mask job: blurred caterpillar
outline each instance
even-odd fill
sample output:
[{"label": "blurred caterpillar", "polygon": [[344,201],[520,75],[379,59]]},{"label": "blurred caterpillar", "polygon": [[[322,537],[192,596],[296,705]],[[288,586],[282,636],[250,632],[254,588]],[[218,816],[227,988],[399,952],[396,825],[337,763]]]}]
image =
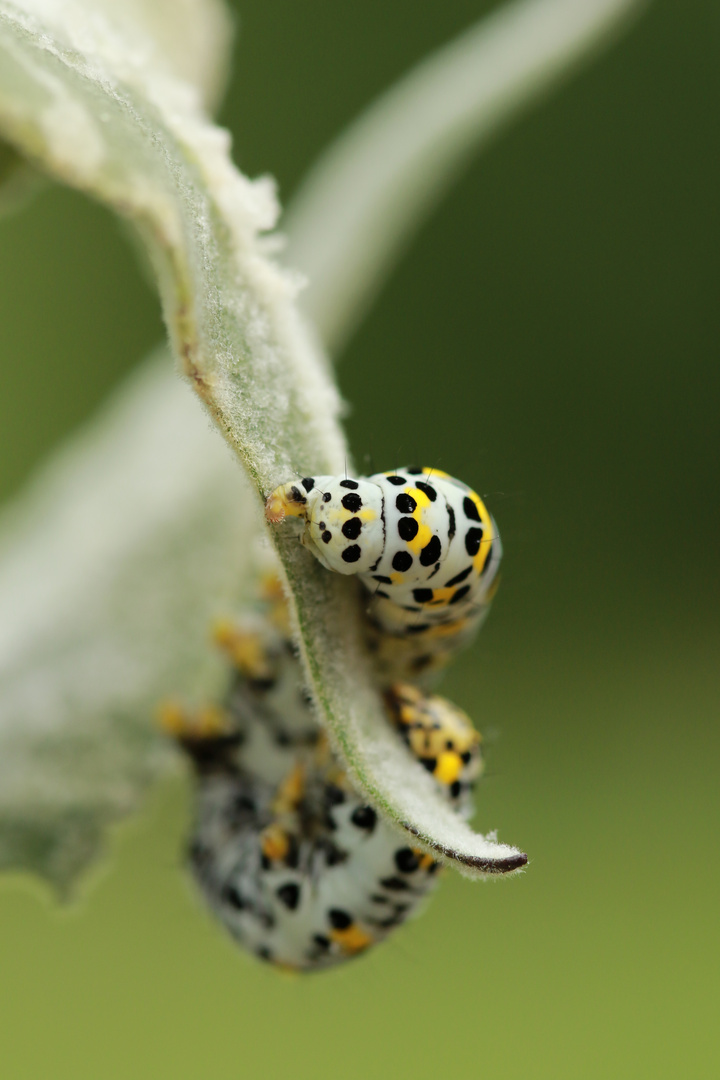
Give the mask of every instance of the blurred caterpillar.
[{"label": "blurred caterpillar", "polygon": [[369,646],[377,655],[380,675],[387,683],[399,678],[414,680],[444,665],[456,649],[468,643],[484,620],[498,584],[502,547],[495,523],[479,496],[465,484],[443,472],[427,468],[406,468],[365,478],[318,476],[287,483],[273,490],[266,503],[266,518],[275,525],[287,517],[299,519],[302,529],[300,540],[326,568],[345,575],[356,574],[371,596],[368,612]]},{"label": "blurred caterpillar", "polygon": [[[360,953],[381,940],[413,913],[434,885],[439,864],[421,850],[410,848],[355,790],[335,758],[314,717],[290,637],[284,600],[276,578],[266,585],[266,609],[242,624],[218,626],[215,638],[233,663],[230,682],[223,706],[190,712],[170,702],[161,707],[161,721],[191,758],[197,779],[197,814],[189,852],[191,868],[208,903],[232,935],[257,956],[286,969],[309,971],[326,968]],[[410,684],[397,684],[386,692],[387,714],[414,756],[430,771],[441,791],[461,816],[470,816],[472,784],[481,771],[480,739],[466,715],[441,697],[424,695]]]}]

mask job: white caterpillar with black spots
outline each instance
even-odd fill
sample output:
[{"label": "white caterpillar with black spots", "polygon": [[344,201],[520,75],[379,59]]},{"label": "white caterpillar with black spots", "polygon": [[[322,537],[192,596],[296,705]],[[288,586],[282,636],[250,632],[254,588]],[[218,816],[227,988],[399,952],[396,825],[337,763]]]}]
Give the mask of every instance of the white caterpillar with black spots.
[{"label": "white caterpillar with black spots", "polygon": [[[423,851],[409,846],[354,789],[320,730],[303,687],[301,668],[287,631],[287,615],[278,582],[274,581],[260,618],[221,626],[215,637],[233,664],[229,687],[222,705],[192,712],[170,702],[162,708],[162,722],[191,758],[196,778],[196,820],[189,848],[190,866],[208,905],[231,934],[256,956],[279,967],[299,971],[318,971],[358,955],[386,937],[413,913],[435,885],[439,864]],[[398,684],[386,693],[387,715],[412,754],[430,772],[443,795],[463,818],[471,812],[471,786],[481,770],[480,739],[466,715],[442,698],[425,695],[412,685]]]},{"label": "white caterpillar with black spots", "polygon": [[445,664],[454,651],[468,643],[484,620],[498,585],[502,546],[495,522],[479,496],[465,484],[443,472],[428,468],[406,468],[362,478],[327,476],[309,477],[277,487],[266,500],[266,518],[275,525],[289,517],[301,523],[300,540],[327,569],[346,575],[357,575],[370,594],[368,611],[371,647],[377,652],[380,670],[386,681],[402,678],[414,679]]},{"label": "white caterpillar with black spots", "polygon": [[[192,712],[172,703],[163,707],[163,723],[191,758],[196,778],[197,813],[190,849],[191,868],[210,907],[235,938],[257,956],[281,967],[302,971],[320,970],[363,952],[412,915],[435,884],[438,864],[422,850],[409,847],[354,789],[320,729],[303,687],[302,671],[292,645],[285,603],[279,581],[271,576],[258,618],[219,628],[216,638],[233,664],[229,687],[222,705]],[[275,525],[287,517],[299,523],[301,540],[329,571],[357,575],[368,593],[368,644],[377,656],[379,681],[385,688],[387,717],[459,815],[468,817],[471,809],[470,790],[481,769],[479,738],[467,716],[448,702],[417,687],[474,634],[485,616],[497,586],[502,544],[494,522],[479,496],[464,484],[436,470],[408,468],[365,478],[317,476],[282,485],[267,498],[266,515]]]}]

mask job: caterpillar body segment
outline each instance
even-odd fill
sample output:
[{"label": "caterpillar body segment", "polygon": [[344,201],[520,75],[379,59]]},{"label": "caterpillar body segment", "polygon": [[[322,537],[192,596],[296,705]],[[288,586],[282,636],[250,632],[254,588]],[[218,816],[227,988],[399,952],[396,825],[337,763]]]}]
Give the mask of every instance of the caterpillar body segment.
[{"label": "caterpillar body segment", "polygon": [[286,484],[273,491],[266,502],[266,516],[272,524],[290,518],[297,520],[302,542],[325,567],[339,573],[357,575],[368,593],[368,641],[377,657],[382,679],[415,679],[444,665],[455,651],[470,642],[485,618],[498,584],[502,547],[496,524],[479,496],[461,481],[430,468],[406,468],[365,478],[317,476]]}]

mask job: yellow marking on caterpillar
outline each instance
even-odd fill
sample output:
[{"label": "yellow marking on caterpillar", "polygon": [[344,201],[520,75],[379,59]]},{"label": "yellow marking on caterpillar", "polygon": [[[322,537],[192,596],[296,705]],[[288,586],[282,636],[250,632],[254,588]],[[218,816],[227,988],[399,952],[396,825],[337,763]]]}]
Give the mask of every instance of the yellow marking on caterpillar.
[{"label": "yellow marking on caterpillar", "polygon": [[197,719],[197,728],[200,738],[212,738],[226,734],[230,731],[230,726],[224,710],[217,706],[209,705],[198,710]]},{"label": "yellow marking on caterpillar", "polygon": [[[419,555],[422,550],[430,541],[433,535],[433,530],[425,524],[419,524],[418,531],[414,539],[410,541],[406,541],[408,547],[415,556]],[[412,516],[415,517],[414,513]]]},{"label": "yellow marking on caterpillar", "polygon": [[263,854],[269,859],[275,861],[283,860],[288,854],[290,847],[289,839],[286,832],[276,823],[272,823],[265,828],[260,835],[260,843]]},{"label": "yellow marking on caterpillar", "polygon": [[259,595],[261,600],[268,604],[268,613],[271,623],[287,637],[291,637],[291,629],[289,611],[281,578],[274,572],[268,572],[262,575]]},{"label": "yellow marking on caterpillar", "polygon": [[436,476],[440,478],[449,479],[453,478],[447,473],[441,470],[434,468],[424,467],[422,471],[424,476]]},{"label": "yellow marking on caterpillar", "polygon": [[463,764],[462,760],[459,754],[454,751],[447,750],[440,753],[437,759],[437,764],[433,774],[439,782],[449,786],[457,780],[462,770]]},{"label": "yellow marking on caterpillar", "polygon": [[404,492],[415,500],[417,504],[417,508],[413,515],[416,516],[417,512],[433,505],[426,493],[415,487],[410,486],[404,489]]},{"label": "yellow marking on caterpillar", "polygon": [[495,537],[492,520],[483,502],[480,498],[474,491],[469,491],[468,496],[475,505],[478,511],[483,527],[483,535],[478,552],[473,558],[473,566],[478,573],[481,573],[490,554],[491,550],[492,542]]},{"label": "yellow marking on caterpillar", "polygon": [[156,710],[157,723],[164,732],[176,738],[182,737],[189,725],[187,712],[177,701],[168,699],[159,703]]},{"label": "yellow marking on caterpillar", "polygon": [[400,572],[391,572],[389,576],[393,584],[402,584],[404,578],[404,574]]},{"label": "yellow marking on caterpillar", "polygon": [[363,951],[373,944],[373,938],[367,933],[360,928],[357,924],[354,923],[344,929],[334,929],[330,931],[330,938],[338,944],[339,944],[343,951],[351,955]]},{"label": "yellow marking on caterpillar", "polygon": [[403,491],[416,502],[416,508],[411,515],[418,524],[418,532],[412,541],[406,541],[408,547],[414,555],[419,555],[420,551],[428,544],[434,532],[424,521],[424,511],[433,505],[425,493],[414,487],[407,487]]},{"label": "yellow marking on caterpillar", "polygon": [[486,562],[490,554],[491,549],[490,544],[493,536],[482,539],[478,553],[473,558],[473,566],[478,574],[482,573]]},{"label": "yellow marking on caterpillar", "polygon": [[224,710],[216,706],[206,706],[194,712],[187,710],[175,700],[168,699],[159,703],[157,710],[157,721],[162,730],[177,739],[184,740],[200,740],[217,738],[229,733],[230,729]]},{"label": "yellow marking on caterpillar", "polygon": [[273,603],[279,603],[286,604],[282,582],[278,574],[272,570],[262,575],[260,581],[260,596],[262,600]]},{"label": "yellow marking on caterpillar", "polygon": [[272,674],[268,665],[265,651],[258,635],[252,632],[241,630],[230,619],[220,619],[215,622],[212,632],[213,642],[228,655],[237,669],[243,674],[254,679],[269,678]]},{"label": "yellow marking on caterpillar", "polygon": [[274,812],[278,814],[287,813],[295,810],[304,795],[305,787],[305,770],[303,764],[297,763],[291,770],[278,787],[272,806]]},{"label": "yellow marking on caterpillar", "polygon": [[433,597],[432,601],[428,602],[435,606],[447,605],[457,590],[454,586],[450,588],[438,588],[433,590]]}]

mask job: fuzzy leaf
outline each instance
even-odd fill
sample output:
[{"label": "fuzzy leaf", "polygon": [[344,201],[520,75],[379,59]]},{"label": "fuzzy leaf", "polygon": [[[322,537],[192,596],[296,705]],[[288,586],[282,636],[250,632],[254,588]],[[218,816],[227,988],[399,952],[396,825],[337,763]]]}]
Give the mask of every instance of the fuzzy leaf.
[{"label": "fuzzy leaf", "polygon": [[[100,15],[109,18],[114,26],[137,40],[142,36],[143,50],[137,62],[150,69],[160,59],[174,75],[195,87],[208,111],[217,106],[225,89],[234,34],[233,22],[223,0],[98,0],[81,0],[87,19],[94,20]],[[58,0],[45,0],[41,9],[38,0],[31,0],[34,10],[57,11]]]},{"label": "fuzzy leaf", "polygon": [[[93,432],[88,445],[71,448],[6,524],[6,551],[0,595],[16,614],[16,639],[10,634],[0,719],[0,814],[2,863],[29,866],[62,884],[89,858],[105,820],[132,806],[143,782],[160,768],[165,753],[152,731],[149,711],[162,681],[178,691],[205,693],[215,679],[201,677],[202,640],[209,615],[243,577],[241,552],[250,550],[255,518],[215,439],[182,413],[186,405],[168,391],[168,378],[150,370]],[[259,495],[299,472],[337,472],[345,467],[346,449],[337,421],[339,405],[324,356],[293,305],[294,283],[272,263],[262,233],[273,226],[276,210],[268,182],[250,183],[231,166],[227,136],[209,123],[202,107],[208,88],[199,82],[212,65],[194,64],[160,32],[165,23],[133,16],[152,9],[138,0],[118,17],[115,5],[52,0],[0,1],[0,130],[8,141],[48,173],[107,203],[139,231],[155,267],[172,343],[185,373],[246,467]],[[388,729],[361,647],[360,611],[352,584],[328,574],[298,546],[279,541],[312,688],[337,746],[367,796],[429,849],[471,873],[513,870],[525,861],[517,850],[476,836],[438,798],[428,775],[411,761]]]},{"label": "fuzzy leaf", "polygon": [[105,824],[134,808],[147,783],[172,766],[173,758],[152,719],[161,696],[176,692],[200,699],[221,687],[226,676],[206,645],[210,620],[237,598],[253,570],[253,543],[259,520],[255,499],[232,458],[182,382],[165,378],[171,360],[165,349],[124,386],[85,431],[54,457],[16,504],[4,513],[0,535],[0,730],[0,868],[30,868],[64,890],[96,852]]},{"label": "fuzzy leaf", "polygon": [[[191,87],[176,80],[170,64],[147,67],[135,28],[117,26],[79,4],[47,5],[36,0],[29,6],[0,3],[0,123],[7,138],[55,176],[105,201],[136,227],[147,244],[157,275],[171,338],[186,374],[246,467],[261,496],[296,470],[337,471],[344,467],[347,452],[337,421],[339,402],[323,356],[293,308],[292,284],[266,256],[260,233],[274,224],[275,208],[268,184],[250,184],[231,165],[226,137],[208,122]],[[439,799],[425,775],[390,738],[379,700],[369,689],[359,639],[359,606],[340,581],[328,575],[296,545],[278,545],[297,598],[297,616],[314,689],[329,726],[359,783],[396,821],[438,851],[467,864],[509,852],[472,834]],[[67,696],[83,680],[83,705],[97,696],[97,712],[132,731],[127,712],[133,712],[147,742],[147,700],[135,694],[132,706],[102,711],[99,699],[115,664],[126,661],[128,641],[109,644],[97,621],[119,619],[117,598],[65,571],[60,592],[91,598],[74,650],[66,657],[51,633],[46,679],[35,648],[37,633],[29,630],[31,660],[9,700],[10,719],[2,725],[10,743],[32,723],[39,734],[34,753],[73,760],[75,709],[64,718],[42,694],[43,687],[63,688]],[[70,853],[55,846],[55,867],[48,864],[48,818],[66,835],[78,807],[77,791],[69,793],[66,815],[55,811],[65,792],[41,781],[34,785],[8,752],[3,784],[9,847],[6,863],[22,857],[61,881],[84,859],[77,829]],[[15,835],[10,825],[14,805],[28,794],[46,796],[35,819],[26,815]],[[67,542],[79,529],[74,513],[83,503],[68,497],[70,521],[65,534],[58,528],[59,559],[67,559]],[[135,626],[134,606],[145,602],[136,589],[120,588],[130,613],[127,626]],[[111,532],[133,531],[139,507],[129,508]],[[83,516],[89,543],[103,515],[100,507]],[[117,768],[117,741],[109,738],[106,774]],[[118,560],[113,553],[101,565],[114,583]],[[80,725],[89,764],[93,759],[93,735]],[[121,789],[132,768],[114,772]],[[84,808],[98,798],[96,787],[85,797]],[[102,770],[89,768],[90,789]],[[91,489],[105,498],[116,486]],[[138,769],[145,770],[147,755],[138,753]],[[28,830],[34,840],[32,860],[28,854]],[[149,419],[148,436],[162,430]],[[123,452],[115,447],[120,469],[124,468]],[[130,559],[132,570],[140,569],[140,560]],[[393,762],[390,774],[380,765]]]}]

